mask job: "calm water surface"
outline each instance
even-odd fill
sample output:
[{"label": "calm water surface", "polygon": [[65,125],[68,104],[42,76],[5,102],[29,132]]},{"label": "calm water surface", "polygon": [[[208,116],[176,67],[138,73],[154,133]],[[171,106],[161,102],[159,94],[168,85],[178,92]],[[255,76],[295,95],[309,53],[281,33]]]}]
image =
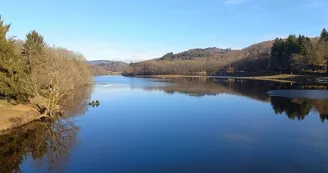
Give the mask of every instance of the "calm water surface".
[{"label": "calm water surface", "polygon": [[[20,171],[29,173],[48,172],[52,171],[57,172],[77,173],[92,172],[135,173],[214,173],[218,172],[231,173],[247,172],[256,173],[304,173],[308,172],[315,173],[328,172],[328,124],[326,120],[328,116],[328,101],[322,96],[320,100],[307,97],[309,91],[326,90],[327,86],[270,83],[261,81],[217,81],[202,79],[179,79],[175,80],[127,78],[118,76],[103,76],[95,78],[95,86],[89,94],[78,99],[85,100],[76,110],[70,110],[74,116],[68,121],[57,121],[49,124],[41,123],[32,124],[22,130],[17,130],[8,134],[0,136],[0,169],[4,172]],[[91,100],[100,100],[100,107],[88,107],[86,103]],[[285,90],[296,91],[291,97]],[[320,91],[320,96],[327,94],[327,91]]]}]

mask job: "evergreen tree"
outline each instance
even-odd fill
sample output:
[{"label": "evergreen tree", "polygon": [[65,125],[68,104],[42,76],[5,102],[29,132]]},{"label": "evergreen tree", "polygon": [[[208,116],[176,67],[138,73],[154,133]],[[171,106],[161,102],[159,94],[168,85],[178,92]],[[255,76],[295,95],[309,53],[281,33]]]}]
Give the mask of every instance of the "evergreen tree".
[{"label": "evergreen tree", "polygon": [[300,35],[297,41],[299,49],[299,54],[303,56],[304,56],[304,63],[308,65],[308,66],[312,65],[316,63],[316,58],[315,49],[311,42],[310,38],[306,37],[302,35]]},{"label": "evergreen tree", "polygon": [[290,55],[295,54],[299,53],[299,48],[297,44],[297,37],[295,35],[291,35],[287,38],[286,43],[286,55],[288,56],[292,56]]},{"label": "evergreen tree", "polygon": [[20,89],[21,83],[20,84],[21,78],[26,75],[24,75],[24,63],[20,57],[15,53],[15,45],[14,40],[11,39],[7,39],[7,33],[10,29],[10,25],[5,25],[0,15],[0,96],[8,99],[11,98],[21,100],[23,99],[23,94]]},{"label": "evergreen tree", "polygon": [[328,41],[328,33],[326,29],[324,28],[321,33],[320,37],[320,41]]},{"label": "evergreen tree", "polygon": [[23,46],[22,55],[24,57],[27,62],[28,68],[30,73],[32,70],[33,66],[37,66],[37,64],[41,63],[43,59],[42,58],[43,52],[44,54],[44,49],[46,45],[44,39],[39,33],[34,30],[32,31],[26,35],[26,39]]},{"label": "evergreen tree", "polygon": [[279,72],[283,72],[285,68],[284,62],[285,58],[285,41],[284,43],[283,39],[276,38],[275,42],[274,42],[272,47],[271,50],[271,56],[270,67],[274,70]]},{"label": "evergreen tree", "polygon": [[318,58],[322,65],[323,67],[324,65],[326,69],[326,73],[328,73],[328,33],[326,29],[324,28],[322,32],[321,33],[319,42],[318,42],[316,51],[318,55]]},{"label": "evergreen tree", "polygon": [[296,35],[290,35],[287,39],[285,43],[285,52],[286,58],[283,63],[284,63],[285,70],[286,72],[290,72],[292,70],[293,56],[293,55],[298,54],[300,50],[299,49],[297,42],[297,38]]}]

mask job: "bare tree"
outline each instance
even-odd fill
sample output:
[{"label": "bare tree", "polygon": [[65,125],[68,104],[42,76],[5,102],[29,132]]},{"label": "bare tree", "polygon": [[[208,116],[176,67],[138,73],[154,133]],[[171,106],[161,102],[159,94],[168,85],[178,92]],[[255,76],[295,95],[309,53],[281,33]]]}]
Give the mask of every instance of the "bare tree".
[{"label": "bare tree", "polygon": [[73,97],[75,88],[86,84],[91,81],[90,76],[87,65],[85,65],[83,60],[80,55],[77,55],[65,49],[55,48],[48,48],[45,52],[44,57],[42,57],[46,60],[34,67],[25,83],[24,87],[26,91],[31,97],[31,102],[36,105],[40,112],[42,112],[43,116],[47,115],[53,117],[62,110],[67,101]]}]

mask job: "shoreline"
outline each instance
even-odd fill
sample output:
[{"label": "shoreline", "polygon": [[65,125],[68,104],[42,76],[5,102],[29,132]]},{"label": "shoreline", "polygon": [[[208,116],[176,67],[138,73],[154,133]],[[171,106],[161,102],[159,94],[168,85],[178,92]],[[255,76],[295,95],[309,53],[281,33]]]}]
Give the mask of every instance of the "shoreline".
[{"label": "shoreline", "polygon": [[17,105],[13,105],[3,100],[0,100],[0,114],[1,112],[0,121],[0,132],[11,130],[24,125],[40,119],[41,114],[34,108],[30,106],[26,105],[19,104]]},{"label": "shoreline", "polygon": [[[276,75],[271,75],[237,76],[238,75],[230,76],[206,76],[194,75],[196,76],[190,75],[137,75],[133,77],[140,78],[148,78],[167,79],[190,78],[202,78],[218,80],[223,80],[221,81],[230,80],[256,80],[277,82],[284,83],[289,83],[312,84],[323,84],[328,85],[328,77],[324,77],[303,75],[280,74]],[[3,100],[0,100],[0,114],[1,112],[0,121],[0,132],[11,130],[15,128],[20,127],[27,124],[40,119],[41,115],[36,109],[29,105],[21,105],[23,104],[14,105]]]},{"label": "shoreline", "polygon": [[257,80],[268,81],[286,83],[310,83],[327,84],[328,80],[328,77],[311,76],[307,75],[301,75],[283,74],[280,74],[276,75],[261,75],[247,76],[235,75],[227,76],[229,75],[223,76],[204,76],[194,75],[196,76],[190,75],[137,75],[133,77],[140,78],[160,78],[164,79],[166,78],[170,79],[183,78],[208,78],[212,79],[229,80],[229,79],[236,80]]}]

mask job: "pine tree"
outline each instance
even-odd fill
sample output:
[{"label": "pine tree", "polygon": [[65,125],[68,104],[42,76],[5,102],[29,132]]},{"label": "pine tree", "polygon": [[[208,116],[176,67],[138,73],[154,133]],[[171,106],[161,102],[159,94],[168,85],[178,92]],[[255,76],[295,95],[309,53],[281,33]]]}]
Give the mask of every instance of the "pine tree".
[{"label": "pine tree", "polygon": [[20,57],[15,53],[15,47],[14,40],[10,39],[7,39],[7,33],[10,29],[10,25],[6,25],[2,20],[0,15],[0,96],[7,98],[19,99],[23,99],[23,94],[20,89],[21,85],[20,81],[23,76],[24,78],[24,63]]},{"label": "pine tree", "polygon": [[44,39],[39,33],[34,30],[32,31],[26,35],[26,39],[23,46],[22,55],[25,59],[27,63],[29,71],[29,74],[32,70],[33,66],[38,66],[36,65],[42,62],[42,55],[44,54],[44,50],[46,45]]},{"label": "pine tree", "polygon": [[283,39],[276,38],[275,42],[274,42],[272,47],[271,50],[271,54],[270,67],[274,70],[278,71],[279,72],[283,72],[285,68],[284,62],[285,58],[285,43]]},{"label": "pine tree", "polygon": [[297,43],[297,39],[296,35],[290,35],[287,39],[285,43],[285,52],[286,58],[283,63],[286,68],[285,70],[289,72],[291,72],[292,68],[293,55],[298,54],[300,51]]},{"label": "pine tree", "polygon": [[286,54],[289,56],[293,55],[291,54],[295,54],[299,53],[299,49],[297,43],[297,39],[296,35],[291,35],[287,38],[286,43]]},{"label": "pine tree", "polygon": [[328,41],[328,33],[326,29],[324,28],[321,33],[320,37],[320,41]]},{"label": "pine tree", "polygon": [[318,43],[316,47],[318,58],[318,59],[321,63],[326,69],[326,73],[328,73],[328,33],[326,29],[324,28],[321,33],[319,42]]}]

